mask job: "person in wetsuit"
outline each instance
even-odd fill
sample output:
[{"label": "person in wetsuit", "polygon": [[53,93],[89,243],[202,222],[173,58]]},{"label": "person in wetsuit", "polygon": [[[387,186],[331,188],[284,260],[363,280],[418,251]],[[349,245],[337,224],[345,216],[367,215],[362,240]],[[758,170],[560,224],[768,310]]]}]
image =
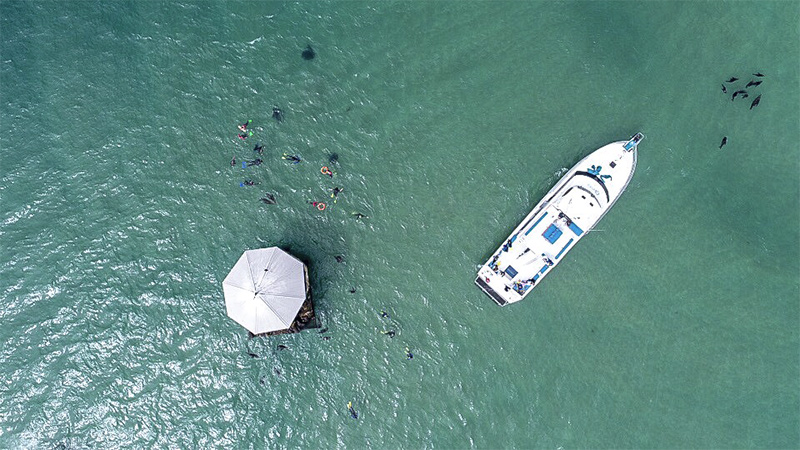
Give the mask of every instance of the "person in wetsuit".
[{"label": "person in wetsuit", "polygon": [[289,155],[285,153],[284,154],[281,158],[290,161],[292,164],[296,164],[302,161],[300,157],[296,155]]},{"label": "person in wetsuit", "polygon": [[348,410],[351,416],[351,418],[356,419],[358,419],[358,414],[354,409],[351,402],[348,402]]}]

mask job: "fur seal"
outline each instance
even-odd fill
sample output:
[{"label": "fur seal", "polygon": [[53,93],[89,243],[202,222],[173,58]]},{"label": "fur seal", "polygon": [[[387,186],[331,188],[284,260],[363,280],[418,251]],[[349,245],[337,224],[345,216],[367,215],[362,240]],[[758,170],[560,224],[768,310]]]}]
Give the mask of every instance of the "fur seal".
[{"label": "fur seal", "polygon": [[760,103],[761,95],[760,93],[753,101],[749,109],[752,109]]}]

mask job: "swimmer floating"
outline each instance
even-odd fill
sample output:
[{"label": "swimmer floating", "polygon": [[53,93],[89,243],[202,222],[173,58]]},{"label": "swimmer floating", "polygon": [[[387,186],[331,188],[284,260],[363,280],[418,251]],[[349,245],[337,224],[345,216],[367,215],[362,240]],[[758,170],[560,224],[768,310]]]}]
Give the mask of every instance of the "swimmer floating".
[{"label": "swimmer floating", "polygon": [[335,199],[334,200],[334,203],[336,203],[338,194],[342,192],[344,189],[345,188],[335,187],[332,191],[331,198]]},{"label": "swimmer floating", "polygon": [[352,419],[358,419],[358,414],[354,409],[352,405],[352,402],[348,402],[348,403],[347,407]]},{"label": "swimmer floating", "polygon": [[282,159],[286,160],[292,163],[293,164],[297,164],[303,160],[298,156],[296,155],[289,155],[285,152],[282,157]]}]

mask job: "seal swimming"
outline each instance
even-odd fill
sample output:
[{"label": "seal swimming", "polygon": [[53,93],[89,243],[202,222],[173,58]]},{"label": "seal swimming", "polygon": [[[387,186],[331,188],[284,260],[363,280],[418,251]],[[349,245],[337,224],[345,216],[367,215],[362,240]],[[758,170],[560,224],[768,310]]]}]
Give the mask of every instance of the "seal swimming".
[{"label": "seal swimming", "polygon": [[735,92],[734,92],[732,96],[732,102],[738,95],[742,94],[746,94],[746,91],[744,90],[739,90]]},{"label": "seal swimming", "polygon": [[276,200],[273,194],[269,193],[265,194],[265,197],[261,198],[260,201],[268,205],[275,204]]},{"label": "seal swimming", "polygon": [[760,93],[753,101],[749,109],[752,109],[760,103],[761,95]]}]

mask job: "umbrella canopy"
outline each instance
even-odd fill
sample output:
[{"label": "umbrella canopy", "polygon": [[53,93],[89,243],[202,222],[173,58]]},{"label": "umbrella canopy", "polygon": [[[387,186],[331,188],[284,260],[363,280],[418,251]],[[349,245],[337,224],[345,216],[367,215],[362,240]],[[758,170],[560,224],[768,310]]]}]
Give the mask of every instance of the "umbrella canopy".
[{"label": "umbrella canopy", "polygon": [[245,251],[223,281],[223,289],[228,316],[252,332],[258,334],[286,329],[290,327],[306,299],[306,285],[305,264],[277,247]]}]

